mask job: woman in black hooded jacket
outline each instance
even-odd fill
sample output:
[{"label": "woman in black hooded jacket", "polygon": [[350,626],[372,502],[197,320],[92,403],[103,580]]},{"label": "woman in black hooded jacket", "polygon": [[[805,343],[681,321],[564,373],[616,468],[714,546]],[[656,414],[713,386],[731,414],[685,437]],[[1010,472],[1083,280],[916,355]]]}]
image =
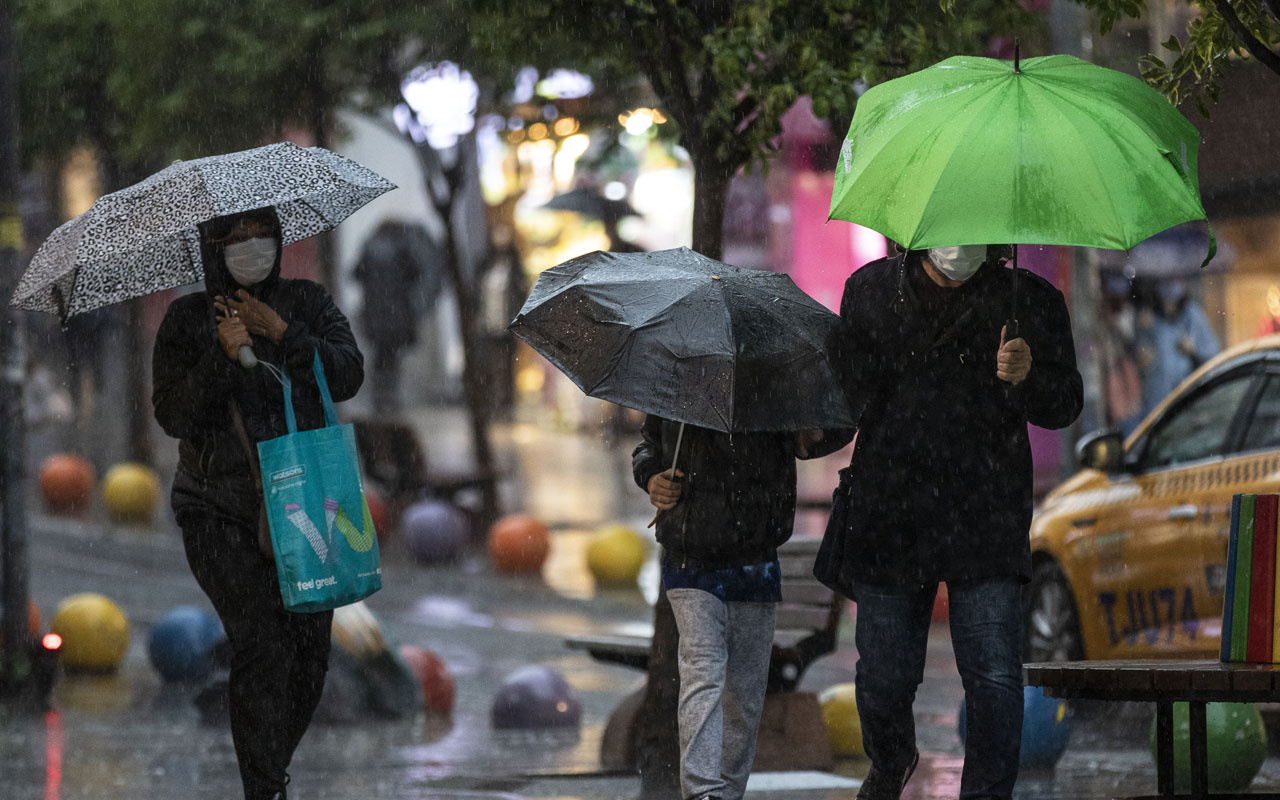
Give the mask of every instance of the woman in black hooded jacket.
[{"label": "woman in black hooded jacket", "polygon": [[323,287],[311,281],[280,278],[281,224],[272,208],[217,218],[200,226],[200,244],[205,273],[205,290],[180,297],[171,304],[158,331],[153,354],[153,408],[157,420],[166,433],[181,441],[171,500],[192,571],[223,622],[232,651],[229,685],[232,736],[247,800],[285,798],[286,769],[321,697],[328,661],[332,612],[299,614],[283,609],[273,557],[258,544],[262,502],[254,474],[252,444],[287,433],[281,385],[265,368],[247,368],[238,361],[241,346],[250,346],[257,358],[286,371],[293,380],[293,399],[299,431],[324,426],[323,411],[310,365],[318,351],[335,402],[353,397],[363,381],[363,361],[348,322]]}]

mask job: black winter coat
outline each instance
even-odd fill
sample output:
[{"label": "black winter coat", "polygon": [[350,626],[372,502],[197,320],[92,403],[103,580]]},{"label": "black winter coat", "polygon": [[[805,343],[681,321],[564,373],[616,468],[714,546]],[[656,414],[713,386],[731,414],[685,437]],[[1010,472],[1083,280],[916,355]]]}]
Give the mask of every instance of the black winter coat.
[{"label": "black winter coat", "polygon": [[1067,427],[1079,414],[1083,401],[1069,318],[1062,293],[1033,273],[1019,272],[1018,326],[1031,351],[1032,367],[1026,380],[1014,387],[996,377],[995,360],[1011,305],[1012,273],[990,262],[955,290],[952,320],[925,314],[905,270],[922,269],[917,251],[869,263],[848,278],[841,303],[841,322],[832,333],[831,352],[859,427],[854,452],[834,494],[831,518],[815,565],[815,575],[826,584],[852,598],[856,581],[875,586],[912,586],[937,581],[961,582],[996,577],[1030,578],[1029,530],[1032,508],[1032,464],[1026,423],[1048,428]]},{"label": "black winter coat", "polygon": [[[680,502],[658,517],[656,537],[665,550],[664,558],[686,566],[721,568],[769,562],[776,558],[776,549],[792,535],[796,497],[795,435],[790,433],[723,433],[686,424],[676,467],[684,473]],[[649,414],[642,427],[642,441],[633,452],[633,473],[637,484],[646,491],[652,475],[671,468],[680,424]]]},{"label": "black winter coat", "polygon": [[[228,358],[218,343],[213,296],[233,294],[238,288],[225,268],[221,248],[207,243],[202,235],[202,255],[206,273],[205,290],[180,297],[171,303],[157,333],[152,362],[153,406],[156,419],[167,434],[180,440],[179,461],[172,491],[173,508],[180,523],[191,514],[211,515],[234,520],[256,528],[258,517],[258,495],[244,447],[232,423],[230,404],[234,398],[252,443],[274,438],[287,433],[281,384],[264,368],[246,369]],[[292,397],[299,431],[324,426],[323,410],[311,366],[314,352],[318,351],[335,402],[354,397],[363,380],[363,360],[347,320],[321,285],[308,280],[280,278],[279,254],[270,277],[248,290],[274,310],[289,325],[280,343],[254,335],[253,348],[258,359],[286,370],[293,383]]]}]

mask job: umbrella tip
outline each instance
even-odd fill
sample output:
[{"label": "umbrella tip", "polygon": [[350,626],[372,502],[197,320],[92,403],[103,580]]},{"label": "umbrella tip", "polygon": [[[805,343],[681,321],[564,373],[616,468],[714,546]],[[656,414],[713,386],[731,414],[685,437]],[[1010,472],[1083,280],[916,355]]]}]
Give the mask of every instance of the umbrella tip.
[{"label": "umbrella tip", "polygon": [[721,276],[717,275],[712,275],[710,279],[718,281],[721,280]]},{"label": "umbrella tip", "polygon": [[1014,40],[1014,73],[1020,73],[1020,46],[1016,37]]}]

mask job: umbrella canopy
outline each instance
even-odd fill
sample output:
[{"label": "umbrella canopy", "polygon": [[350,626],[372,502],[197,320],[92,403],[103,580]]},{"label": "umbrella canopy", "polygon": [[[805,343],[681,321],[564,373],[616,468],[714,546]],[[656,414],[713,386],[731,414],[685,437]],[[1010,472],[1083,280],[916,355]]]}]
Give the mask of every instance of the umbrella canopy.
[{"label": "umbrella canopy", "polygon": [[1205,219],[1197,182],[1198,131],[1171,104],[1137,78],[1063,55],[1008,61],[975,57],[953,57],[927,69],[873,87],[860,98],[837,165],[829,217],[864,224],[910,249],[970,244],[1014,243],[1089,246],[1123,250],[1178,223]]},{"label": "umbrella canopy", "polygon": [[546,209],[575,212],[591,218],[604,220],[608,219],[617,220],[625,216],[641,216],[626,200],[611,200],[596,190],[587,188],[576,188],[556,195],[541,207]]},{"label": "umbrella canopy", "polygon": [[839,318],[797,288],[788,275],[733,267],[684,248],[644,253],[594,252],[543,271],[510,329],[553,363],[589,395],[669,419],[725,432],[776,431],[852,426],[845,399],[827,360],[825,340]]},{"label": "umbrella canopy", "polygon": [[19,282],[10,303],[13,307],[56,314],[65,320],[74,314],[204,279],[197,225],[216,217],[274,206],[281,223],[284,245],[333,228],[369,201],[396,186],[364,166],[324,149],[279,143],[249,150],[175,163],[135,185],[100,197],[90,209],[56,229],[40,247]]}]

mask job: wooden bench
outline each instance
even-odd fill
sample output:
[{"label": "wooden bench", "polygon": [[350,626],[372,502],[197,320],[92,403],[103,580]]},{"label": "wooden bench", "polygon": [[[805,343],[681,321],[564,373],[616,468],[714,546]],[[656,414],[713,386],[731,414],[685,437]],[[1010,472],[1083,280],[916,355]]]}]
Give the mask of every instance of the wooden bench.
[{"label": "wooden bench", "polygon": [[[756,770],[795,769],[830,769],[832,759],[816,697],[796,690],[807,668],[820,657],[835,651],[845,598],[822,584],[812,574],[820,539],[793,539],[778,549],[782,575],[782,600],[777,609],[774,641],[769,669],[768,693],[757,742]],[[566,647],[589,653],[595,660],[644,670],[648,664],[652,625],[643,633],[565,637]],[[634,755],[628,742],[612,739],[608,729],[602,747],[602,761],[609,767],[631,766]],[[643,689],[621,703],[608,726],[621,739],[639,705]],[[622,752],[604,752],[611,748]]]},{"label": "wooden bench", "polygon": [[[1185,701],[1189,704],[1189,744],[1191,783],[1190,797],[1199,800],[1218,796],[1208,794],[1207,768],[1206,702],[1240,702],[1251,703],[1280,701],[1280,664],[1227,664],[1211,660],[1114,660],[1097,661],[1034,663],[1024,665],[1024,680],[1027,685],[1042,687],[1047,696],[1064,699],[1155,702],[1156,706],[1156,727],[1157,797],[1172,800],[1175,796],[1173,762],[1173,703]],[[1280,797],[1276,794],[1250,793],[1246,795],[1224,795],[1220,797],[1246,797],[1255,800]]]}]

